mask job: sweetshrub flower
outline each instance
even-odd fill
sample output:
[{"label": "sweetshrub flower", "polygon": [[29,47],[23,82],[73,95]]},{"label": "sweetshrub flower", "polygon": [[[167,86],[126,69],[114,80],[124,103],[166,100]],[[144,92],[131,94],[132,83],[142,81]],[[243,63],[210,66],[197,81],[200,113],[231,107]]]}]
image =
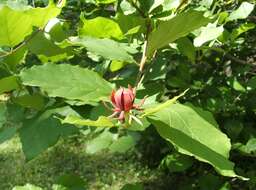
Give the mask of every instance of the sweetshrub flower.
[{"label": "sweetshrub flower", "polygon": [[115,108],[113,109],[114,113],[109,117],[114,117],[118,115],[118,120],[123,123],[125,120],[125,115],[131,113],[131,112],[132,109],[141,110],[140,108],[143,104],[145,100],[145,98],[142,100],[140,104],[136,105],[134,102],[136,95],[136,90],[129,85],[128,84],[128,88],[120,87],[117,91],[113,90],[110,98],[113,106]]}]

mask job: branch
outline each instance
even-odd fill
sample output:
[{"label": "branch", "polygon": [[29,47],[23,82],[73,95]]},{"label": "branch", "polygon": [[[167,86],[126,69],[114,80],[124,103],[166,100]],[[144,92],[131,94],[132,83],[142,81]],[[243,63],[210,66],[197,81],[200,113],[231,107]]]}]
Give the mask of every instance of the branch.
[{"label": "branch", "polygon": [[143,10],[139,7],[137,5],[133,0],[127,0],[128,3],[130,3],[130,5],[134,7],[144,19],[145,18],[147,17]]},{"label": "branch", "polygon": [[38,29],[33,33],[25,40],[19,45],[14,49],[10,50],[12,51],[7,52],[4,54],[0,55],[0,58],[2,58],[10,55],[16,52],[21,48],[27,44],[32,38],[33,40],[33,37],[41,31],[42,31],[42,29]]},{"label": "branch", "polygon": [[151,19],[147,20],[147,30],[145,36],[145,40],[144,42],[142,55],[139,66],[139,70],[136,81],[135,86],[135,92],[136,90],[136,89],[140,84],[142,81],[144,77],[143,76],[144,68],[147,61],[148,56],[147,58],[146,52],[148,47],[148,38],[149,34],[151,31],[151,24],[150,20]]}]

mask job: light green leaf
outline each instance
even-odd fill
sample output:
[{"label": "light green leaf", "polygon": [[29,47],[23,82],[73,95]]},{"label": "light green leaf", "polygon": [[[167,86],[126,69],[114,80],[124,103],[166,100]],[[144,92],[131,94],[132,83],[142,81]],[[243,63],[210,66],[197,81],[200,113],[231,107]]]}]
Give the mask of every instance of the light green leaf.
[{"label": "light green leaf", "polygon": [[1,17],[0,24],[1,25],[0,32],[0,46],[9,46],[13,47],[23,41],[25,37],[31,34],[33,29],[33,26],[38,27],[44,27],[48,20],[57,16],[60,12],[62,7],[65,3],[65,1],[63,1],[62,5],[58,7],[51,1],[47,7],[43,8],[36,8],[28,7],[24,8],[21,10],[15,10],[5,5],[0,5],[0,19]]},{"label": "light green leaf", "polygon": [[73,66],[66,64],[45,64],[40,66],[33,66],[32,68],[22,71],[20,75],[24,85],[33,86],[37,86],[41,88],[48,93],[49,97],[61,97],[72,100],[78,100],[86,102],[94,101],[93,102],[99,101],[104,99],[108,99],[110,93],[112,89],[110,84],[102,78],[95,72],[78,66]]},{"label": "light green leaf", "polygon": [[221,26],[217,27],[216,24],[213,24],[209,23],[206,27],[202,27],[200,34],[194,39],[194,46],[199,47],[203,45],[205,43],[216,39],[222,34],[224,30],[223,26]]},{"label": "light green leaf", "polygon": [[86,126],[103,127],[113,127],[114,125],[111,120],[110,118],[104,116],[100,116],[96,121],[88,119],[81,119],[80,117],[76,116],[69,115],[71,116],[67,116],[63,121],[62,119],[62,123],[66,123],[80,126]]},{"label": "light green leaf", "polygon": [[130,54],[136,53],[137,51],[131,47],[124,43],[120,43],[110,39],[101,39],[89,37],[77,38],[79,37],[72,37],[65,41],[71,45],[78,46],[82,46],[86,48],[89,51],[96,54],[101,56],[107,59],[114,60],[123,61],[131,63],[135,62],[133,58]]},{"label": "light green leaf", "polygon": [[79,36],[81,37],[86,36],[90,36],[98,38],[112,38],[121,39],[123,38],[123,34],[118,24],[113,20],[108,18],[102,17],[97,17],[93,19],[86,20],[82,15],[81,18],[81,19],[83,23],[83,26],[79,28]]},{"label": "light green leaf", "polygon": [[148,44],[147,55],[152,55],[153,52],[158,49],[168,45],[169,43],[173,42],[178,39],[187,35],[194,30],[200,28],[200,27],[205,25],[211,21],[207,18],[203,16],[205,14],[202,12],[191,10],[184,13],[179,14],[173,18],[167,21],[161,21],[158,25],[158,26],[149,36]]},{"label": "light green leaf", "polygon": [[244,19],[248,17],[253,10],[254,8],[254,4],[253,4],[246,2],[242,2],[242,3],[237,10],[236,10],[232,12],[231,13],[227,19],[229,21],[231,21],[239,19]]},{"label": "light green leaf", "polygon": [[256,24],[252,23],[244,23],[242,24],[237,28],[233,30],[230,37],[232,41],[233,41],[242,34],[250,30],[255,28]]},{"label": "light green leaf", "polygon": [[7,77],[0,79],[0,94],[2,94],[2,93],[17,89],[19,86],[17,79],[17,77],[15,76],[10,76],[8,77]]},{"label": "light green leaf", "polygon": [[31,185],[32,184],[27,184],[24,186],[16,186],[11,190],[43,190],[43,189],[37,186]]},{"label": "light green leaf", "polygon": [[116,2],[116,0],[97,0],[95,1],[99,4],[108,4]]},{"label": "light green leaf", "polygon": [[155,126],[158,132],[162,137],[176,146],[179,152],[188,155],[193,156],[199,160],[211,164],[218,172],[224,176],[245,178],[236,175],[234,171],[233,172],[234,164],[228,160],[231,145],[230,141],[227,136],[214,126],[195,112],[191,107],[186,106],[179,104],[174,104],[161,110],[154,114],[147,117],[150,122]]},{"label": "light green leaf", "polygon": [[124,62],[120,61],[113,60],[111,63],[109,68],[111,72],[114,72],[119,70],[123,68],[126,64]]},{"label": "light green leaf", "polygon": [[159,104],[151,108],[148,108],[144,110],[144,114],[141,116],[143,117],[151,115],[168,107],[175,103],[178,99],[179,98],[185,95],[185,93],[190,89],[185,90],[183,93],[179,94],[181,95],[176,96],[169,100],[161,104]]}]

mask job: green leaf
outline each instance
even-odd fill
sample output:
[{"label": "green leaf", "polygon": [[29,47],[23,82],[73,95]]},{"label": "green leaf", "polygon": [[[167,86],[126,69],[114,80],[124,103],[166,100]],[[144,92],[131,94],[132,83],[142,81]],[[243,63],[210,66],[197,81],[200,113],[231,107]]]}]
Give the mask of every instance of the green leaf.
[{"label": "green leaf", "polygon": [[127,184],[122,187],[121,190],[144,190],[144,189],[143,185],[139,183],[134,183],[136,184]]},{"label": "green leaf", "polygon": [[232,12],[231,13],[227,19],[229,21],[231,21],[239,19],[244,19],[248,17],[253,10],[254,8],[254,4],[253,4],[246,2],[242,2],[242,3],[237,10],[236,10]]},{"label": "green leaf", "polygon": [[177,46],[181,53],[188,57],[189,60],[194,63],[195,62],[196,54],[195,48],[191,41],[188,38],[184,37],[185,38],[181,38],[177,40]]},{"label": "green leaf", "polygon": [[97,0],[95,1],[99,4],[108,4],[116,2],[116,0]]},{"label": "green leaf", "polygon": [[179,98],[185,95],[185,93],[190,89],[185,90],[182,94],[181,94],[177,96],[176,96],[169,100],[161,104],[159,104],[151,108],[148,108],[144,110],[144,114],[140,117],[143,117],[151,115],[168,107],[175,103],[178,99]]},{"label": "green leaf", "polygon": [[179,152],[191,156],[193,156],[199,160],[210,164],[221,174],[225,176],[234,177],[238,177],[233,170],[234,164],[230,161],[228,159],[231,146],[230,141],[225,134],[199,115],[190,107],[179,104],[174,104],[161,110],[154,114],[147,117],[151,123],[155,126],[158,132],[162,137],[176,146]]},{"label": "green leaf", "polygon": [[49,35],[49,34],[39,31],[27,44],[27,47],[30,51],[31,52],[39,56],[43,56],[46,58],[43,60],[59,61],[63,59],[65,59],[72,56],[73,55],[71,49],[69,48],[61,48],[54,43]]},{"label": "green leaf", "polygon": [[29,184],[24,185],[26,186],[16,186],[11,190],[42,190],[42,188],[40,188],[40,187]]},{"label": "green leaf", "polygon": [[7,65],[10,70],[15,71],[16,71],[16,69],[17,65],[18,65],[24,62],[26,56],[28,51],[26,46],[24,46],[20,48],[16,51],[2,58],[2,61],[0,58],[0,63],[3,63]]},{"label": "green leaf", "polygon": [[110,152],[113,152],[124,153],[136,145],[136,139],[134,139],[134,137],[130,135],[126,136],[123,136],[114,141],[109,147]]},{"label": "green leaf", "polygon": [[124,43],[120,43],[110,39],[101,39],[89,37],[77,38],[79,37],[71,37],[66,42],[71,45],[78,46],[82,46],[86,48],[89,51],[98,55],[102,56],[102,57],[110,60],[114,60],[123,61],[131,63],[135,62],[133,58],[130,54],[136,53],[137,51],[126,44]]},{"label": "green leaf", "polygon": [[256,24],[252,23],[244,23],[242,24],[237,28],[233,30],[230,37],[232,41],[233,41],[242,34],[250,30],[255,28]]},{"label": "green leaf", "polygon": [[38,109],[36,110],[41,110],[44,106],[45,100],[43,96],[39,94],[35,94],[33,95],[25,94],[27,95],[22,95],[17,97],[13,97],[12,100],[13,102],[18,104],[24,107]]},{"label": "green leaf", "polygon": [[30,119],[26,120],[23,122],[23,126],[19,130],[19,135],[22,145],[22,149],[26,157],[27,162],[28,161],[34,158],[39,154],[44,151],[48,148],[56,144],[56,143],[61,136],[67,136],[67,133],[72,134],[76,132],[71,125],[62,125],[60,121],[57,118],[53,117],[53,113],[57,113],[62,110],[56,109],[53,110],[49,110],[45,112],[37,117]]},{"label": "green leaf", "polygon": [[113,141],[114,137],[113,134],[108,131],[105,131],[98,136],[92,140],[87,143],[86,152],[89,154],[94,154],[102,150],[106,149],[110,146]]},{"label": "green leaf", "polygon": [[15,76],[11,76],[7,77],[0,79],[0,94],[5,93],[3,92],[8,92],[19,88],[19,83],[18,85],[17,77]]},{"label": "green leaf", "polygon": [[3,127],[5,128],[1,128],[0,131],[0,144],[10,139],[16,134],[17,128],[13,127]]},{"label": "green leaf", "polygon": [[210,41],[215,40],[222,34],[224,30],[223,26],[221,26],[217,27],[216,24],[213,24],[209,23],[206,27],[202,27],[200,34],[194,39],[194,46],[199,47],[203,45],[205,43]]},{"label": "green leaf", "polygon": [[90,36],[98,38],[110,38],[121,39],[123,38],[123,34],[118,24],[113,20],[103,17],[97,17],[93,19],[87,20],[82,16],[81,15],[81,19],[83,23],[83,26],[79,28],[79,36],[81,37],[86,36]]},{"label": "green leaf", "polygon": [[88,119],[81,119],[80,117],[76,116],[68,115],[70,116],[67,116],[63,121],[62,119],[62,123],[66,123],[80,126],[86,126],[103,127],[113,127],[114,125],[111,120],[110,118],[104,116],[100,116],[96,121]]},{"label": "green leaf", "polygon": [[85,190],[86,183],[85,183],[83,179],[76,175],[70,174],[67,174],[60,176],[57,181],[57,183],[62,185],[63,186],[68,187],[69,190]]},{"label": "green leaf", "polygon": [[125,63],[121,61],[117,61],[113,60],[110,65],[110,68],[109,68],[111,72],[114,72],[119,70],[123,68],[126,64]]},{"label": "green leaf", "polygon": [[167,21],[161,21],[158,26],[149,36],[148,44],[147,55],[152,55],[154,51],[158,49],[166,46],[170,43],[173,42],[178,39],[187,35],[194,30],[200,28],[200,27],[205,25],[211,21],[207,18],[203,16],[205,14],[202,12],[191,10],[184,13],[179,14],[173,18]]},{"label": "green leaf", "polygon": [[108,99],[110,93],[112,89],[110,84],[102,78],[96,73],[90,70],[77,66],[73,66],[66,64],[45,64],[40,66],[33,66],[32,68],[22,71],[20,75],[24,85],[33,86],[37,86],[41,88],[48,93],[49,97],[62,97],[67,99],[84,101],[85,102],[94,102],[106,99]]},{"label": "green leaf", "polygon": [[169,155],[167,155],[161,162],[161,166],[163,167],[167,167],[170,172],[180,172],[184,171],[192,166],[193,162],[193,161],[190,156],[189,158],[188,156],[176,153]]},{"label": "green leaf", "polygon": [[7,108],[5,103],[0,102],[0,129],[6,121],[6,116]]},{"label": "green leaf", "polygon": [[58,7],[51,1],[47,7],[43,8],[36,8],[28,7],[24,8],[21,10],[15,10],[5,5],[0,5],[0,18],[2,18],[0,21],[1,28],[0,29],[0,46],[9,46],[13,47],[23,41],[25,37],[31,34],[33,29],[33,26],[38,27],[44,27],[48,20],[57,16],[60,12],[62,7],[65,3],[65,1],[62,1],[62,5]]}]

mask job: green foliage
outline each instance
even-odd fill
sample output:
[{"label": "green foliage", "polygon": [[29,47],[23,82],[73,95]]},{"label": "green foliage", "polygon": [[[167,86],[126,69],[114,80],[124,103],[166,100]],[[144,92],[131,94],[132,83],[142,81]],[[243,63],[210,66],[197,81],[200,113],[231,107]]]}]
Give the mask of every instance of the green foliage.
[{"label": "green foliage", "polygon": [[190,107],[178,104],[174,104],[167,108],[163,109],[156,113],[148,117],[149,121],[155,125],[157,130],[162,137],[174,144],[177,148],[179,152],[192,156],[202,161],[207,162],[214,166],[218,172],[225,176],[235,177],[236,175],[233,170],[234,164],[228,160],[229,151],[231,147],[230,142],[226,135],[225,135],[205,119],[204,116],[200,116],[201,114],[204,115],[207,113],[201,111],[200,115]]},{"label": "green foliage", "polygon": [[[255,147],[256,131],[254,127],[256,104],[255,51],[255,3],[251,1],[221,1],[204,0],[200,1],[144,0],[121,0],[51,1],[38,0],[34,1],[1,1],[0,10],[0,139],[1,144],[18,134],[27,162],[57,143],[60,138],[68,138],[72,141],[80,141],[86,139],[86,153],[91,154],[106,152],[123,154],[136,149],[137,155],[142,155],[137,147],[139,140],[143,145],[143,151],[151,151],[154,155],[149,157],[156,160],[155,166],[159,165],[174,175],[192,176],[191,179],[185,179],[182,187],[178,184],[177,189],[191,188],[204,189],[210,184],[209,189],[228,189],[236,185],[234,179],[230,182],[215,175],[213,169],[206,168],[200,161],[210,164],[221,175],[240,179],[255,178],[255,173],[243,161],[255,156]],[[78,176],[66,175],[52,189],[84,189],[86,184]],[[128,184],[121,189],[144,189],[141,184]],[[29,184],[15,189],[38,188]],[[126,87],[130,85],[134,88],[129,90],[117,90],[121,87]],[[255,189],[256,185],[251,182],[248,189]],[[77,134],[81,135],[75,140],[69,137]],[[153,142],[153,149],[147,141]],[[234,172],[235,164],[229,160],[236,162],[237,166]],[[168,146],[162,145],[162,139]],[[192,187],[188,181],[194,181]],[[116,93],[111,94],[115,87]],[[195,172],[191,174],[192,167]]]},{"label": "green foliage", "polygon": [[79,100],[85,102],[93,102],[103,100],[110,94],[111,90],[111,86],[108,82],[103,79],[96,73],[87,69],[76,66],[72,66],[67,64],[58,65],[52,64],[46,64],[41,66],[35,66],[29,69],[22,71],[20,75],[23,84],[31,86],[37,86],[41,88],[48,93],[49,96],[54,97],[62,97],[68,99],[75,100]]},{"label": "green foliage", "polygon": [[156,50],[160,48],[166,47],[169,43],[173,42],[178,39],[187,35],[194,30],[199,28],[200,27],[205,25],[210,22],[210,19],[204,17],[203,14],[205,13],[191,10],[190,11],[180,14],[171,19],[167,21],[161,21],[158,25],[157,29],[150,34],[149,37],[149,43],[147,51],[147,54],[150,55]]}]

